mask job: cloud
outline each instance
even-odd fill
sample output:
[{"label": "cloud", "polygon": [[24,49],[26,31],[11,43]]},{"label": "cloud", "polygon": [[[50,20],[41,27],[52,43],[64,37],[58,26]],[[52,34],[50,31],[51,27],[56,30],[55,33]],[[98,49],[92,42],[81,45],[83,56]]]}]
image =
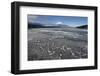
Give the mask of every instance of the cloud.
[{"label": "cloud", "polygon": [[55,24],[59,25],[60,24],[64,24],[62,22],[58,22]]},{"label": "cloud", "polygon": [[28,15],[28,21],[29,23],[33,23],[38,17],[39,16]]}]

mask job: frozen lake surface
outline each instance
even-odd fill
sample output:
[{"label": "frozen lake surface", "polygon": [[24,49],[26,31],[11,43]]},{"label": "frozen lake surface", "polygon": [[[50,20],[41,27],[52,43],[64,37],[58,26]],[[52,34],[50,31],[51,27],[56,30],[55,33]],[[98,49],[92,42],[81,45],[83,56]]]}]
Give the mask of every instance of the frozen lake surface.
[{"label": "frozen lake surface", "polygon": [[36,60],[47,60],[62,59],[81,59],[88,58],[88,52],[87,48],[88,50],[87,44],[88,46],[87,35],[88,37],[87,33],[88,34],[86,29],[81,29],[70,27],[66,28],[36,28],[28,29],[28,59],[29,61]]}]

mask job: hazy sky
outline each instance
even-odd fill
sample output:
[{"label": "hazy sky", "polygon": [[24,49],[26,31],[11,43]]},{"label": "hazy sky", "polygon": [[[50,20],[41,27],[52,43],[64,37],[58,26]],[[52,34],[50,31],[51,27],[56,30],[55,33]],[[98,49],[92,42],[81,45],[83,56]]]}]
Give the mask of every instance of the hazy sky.
[{"label": "hazy sky", "polygon": [[74,16],[57,16],[43,15],[28,15],[28,22],[31,23],[36,23],[49,24],[49,25],[52,24],[63,24],[75,27],[76,26],[78,26],[88,24],[88,17],[84,17]]}]

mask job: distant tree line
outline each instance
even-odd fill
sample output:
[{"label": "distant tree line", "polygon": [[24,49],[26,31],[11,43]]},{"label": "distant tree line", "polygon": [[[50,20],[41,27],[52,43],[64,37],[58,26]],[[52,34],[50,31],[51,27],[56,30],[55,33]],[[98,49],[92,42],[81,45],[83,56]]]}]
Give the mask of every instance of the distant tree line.
[{"label": "distant tree line", "polygon": [[84,29],[88,29],[88,25],[81,25],[83,26],[79,26],[76,28]]},{"label": "distant tree line", "polygon": [[56,28],[61,26],[44,26],[43,24],[37,23],[28,23],[28,27],[29,29],[34,28]]},{"label": "distant tree line", "polygon": [[[35,28],[66,28],[70,26],[66,25],[56,25],[52,26],[54,25],[50,26],[47,26],[40,23],[28,23],[28,29]],[[77,28],[84,29],[88,29],[88,25],[84,25],[76,27]]]}]

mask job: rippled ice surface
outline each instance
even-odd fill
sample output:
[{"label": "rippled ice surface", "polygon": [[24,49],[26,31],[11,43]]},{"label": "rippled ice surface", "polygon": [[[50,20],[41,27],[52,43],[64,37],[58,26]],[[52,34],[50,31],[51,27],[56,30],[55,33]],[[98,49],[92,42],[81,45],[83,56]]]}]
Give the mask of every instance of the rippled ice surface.
[{"label": "rippled ice surface", "polygon": [[83,29],[72,28],[68,27],[69,28],[43,28],[33,29],[35,28],[31,29],[28,29],[28,59],[29,61],[36,60],[47,60],[62,59],[77,59],[88,58],[88,52],[87,48],[88,50],[87,43],[88,42],[87,39],[88,41],[87,36],[87,30]]}]

